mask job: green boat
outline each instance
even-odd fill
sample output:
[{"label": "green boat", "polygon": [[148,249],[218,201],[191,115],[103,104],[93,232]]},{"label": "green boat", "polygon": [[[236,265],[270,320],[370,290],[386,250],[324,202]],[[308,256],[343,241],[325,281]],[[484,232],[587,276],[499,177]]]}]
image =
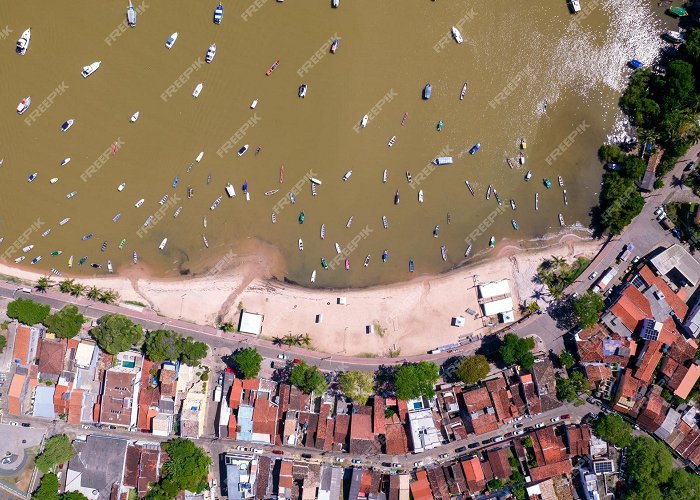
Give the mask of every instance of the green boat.
[{"label": "green boat", "polygon": [[324,269],[328,269],[328,265],[326,259],[324,258],[321,259],[321,264],[323,268]]},{"label": "green boat", "polygon": [[514,219],[513,218],[511,222],[514,229],[517,230],[519,229],[519,226],[516,220]]},{"label": "green boat", "polygon": [[671,6],[668,10],[669,15],[676,17],[684,17],[688,15],[688,13],[684,8],[675,6]]},{"label": "green boat", "polygon": [[299,216],[299,220],[298,218],[300,224],[303,224],[305,219],[305,215],[303,211],[302,211]]},{"label": "green boat", "polygon": [[63,252],[59,250],[56,250],[52,252],[51,253],[52,256],[57,256],[61,254]]},{"label": "green boat", "polygon": [[83,265],[87,260],[88,258],[89,257],[86,256],[82,257],[79,261],[79,265]]},{"label": "green boat", "polygon": [[544,184],[547,189],[549,189],[551,186],[551,182],[548,178],[544,178],[543,181]]},{"label": "green boat", "polygon": [[437,125],[437,131],[441,131],[443,128],[443,122],[444,121],[440,120]]},{"label": "green boat", "polygon": [[490,238],[489,245],[490,248],[494,248],[495,246],[495,237],[493,236]]},{"label": "green boat", "polygon": [[120,250],[123,249],[126,243],[126,239],[122,239],[121,242],[120,242],[118,247]]}]

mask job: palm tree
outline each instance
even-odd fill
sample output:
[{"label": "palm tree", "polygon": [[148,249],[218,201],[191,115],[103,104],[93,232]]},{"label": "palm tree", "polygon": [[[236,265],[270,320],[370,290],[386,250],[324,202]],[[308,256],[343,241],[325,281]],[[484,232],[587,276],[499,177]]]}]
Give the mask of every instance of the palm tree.
[{"label": "palm tree", "polygon": [[119,300],[119,294],[113,290],[109,289],[100,292],[99,300],[106,304],[113,304]]},{"label": "palm tree", "polygon": [[553,254],[552,258],[552,262],[554,266],[558,269],[562,267],[566,262],[565,258],[554,256]]},{"label": "palm tree", "polygon": [[79,297],[86,291],[87,287],[84,285],[80,283],[75,283],[72,287],[70,291],[71,296]]},{"label": "palm tree", "polygon": [[40,277],[36,284],[35,287],[39,292],[45,293],[49,287],[53,286],[50,277],[46,276]]},{"label": "palm tree", "polygon": [[59,283],[59,288],[60,292],[65,293],[70,293],[75,283],[74,279],[65,279]]},{"label": "palm tree", "polygon": [[86,297],[91,300],[98,300],[100,297],[101,291],[96,286],[92,286],[86,293]]},{"label": "palm tree", "polygon": [[302,345],[306,347],[309,347],[311,344],[311,339],[308,333],[305,333],[300,339],[300,345]]}]

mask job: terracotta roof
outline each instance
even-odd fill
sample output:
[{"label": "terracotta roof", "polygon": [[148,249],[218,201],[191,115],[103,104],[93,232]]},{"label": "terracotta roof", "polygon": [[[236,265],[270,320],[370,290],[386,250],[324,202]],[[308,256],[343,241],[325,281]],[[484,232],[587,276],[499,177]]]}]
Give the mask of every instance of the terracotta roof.
[{"label": "terracotta roof", "polygon": [[337,415],[335,421],[335,429],[333,441],[334,444],[333,449],[336,450],[347,449],[343,447],[345,447],[348,441],[348,434],[350,426],[350,415]]},{"label": "terracotta roof", "polygon": [[258,378],[254,378],[252,379],[242,379],[242,389],[246,391],[254,390],[258,390],[260,385],[260,379]]},{"label": "terracotta roof", "polygon": [[530,381],[531,382],[523,382],[522,388],[525,396],[525,400],[529,414],[532,415],[538,414],[542,412],[542,408],[539,396],[538,395],[534,383]]},{"label": "terracotta roof", "polygon": [[464,474],[460,463],[453,463],[448,466],[448,468],[453,479],[449,486],[450,486],[450,493],[456,495],[467,492],[468,488]]},{"label": "terracotta roof", "polygon": [[108,370],[105,375],[105,381],[101,404],[100,418],[99,421],[104,424],[108,424],[125,426],[129,426],[131,417],[131,409],[134,398],[133,388],[134,378],[134,374],[129,372],[123,372],[112,370]]},{"label": "terracotta roof", "polygon": [[661,369],[661,373],[667,377],[671,378],[676,371],[680,365],[677,361],[669,357],[665,357],[663,361]]},{"label": "terracotta roof", "polygon": [[376,394],[373,399],[373,417],[372,421],[373,427],[373,432],[378,435],[385,434],[385,405],[384,398]]},{"label": "terracotta roof", "polygon": [[15,373],[12,379],[8,393],[8,410],[11,415],[17,416],[21,416],[23,404],[22,398],[26,395],[25,391],[27,382],[27,375]]},{"label": "terracotta roof", "polygon": [[259,393],[255,403],[253,415],[253,432],[268,435],[271,437],[271,442],[274,443],[276,434],[277,407],[271,404],[271,403],[266,397],[262,397],[264,393]]},{"label": "terracotta roof", "polygon": [[650,285],[654,285],[660,291],[664,294],[664,298],[666,302],[672,309],[681,322],[683,321],[688,311],[688,306],[680,297],[673,292],[662,277],[655,275],[646,264],[639,272],[640,276]]},{"label": "terracotta roof", "polygon": [[566,452],[566,448],[561,437],[556,435],[554,427],[550,426],[536,430],[531,436],[535,455],[537,462],[540,466],[561,461],[567,456]]},{"label": "terracotta roof", "polygon": [[530,468],[530,474],[532,481],[540,481],[560,475],[570,475],[572,471],[572,466],[569,460],[567,459],[561,461],[538,467]]},{"label": "terracotta roof", "polygon": [[700,465],[700,429],[695,425],[678,446],[676,450],[680,455],[692,461],[696,466]]},{"label": "terracotta roof", "polygon": [[450,493],[443,469],[440,467],[432,467],[427,469],[427,474],[434,498],[446,500],[450,498]]},{"label": "terracotta roof", "polygon": [[[160,370],[160,391],[163,397],[167,397],[174,398],[176,395],[177,379],[176,372],[174,368],[165,368],[165,367]],[[172,366],[171,364],[166,366]]]},{"label": "terracotta roof", "polygon": [[229,404],[230,408],[234,409],[238,409],[240,405],[242,392],[242,379],[235,378],[232,384],[229,399]]},{"label": "terracotta roof", "polygon": [[42,378],[51,378],[52,375],[56,380],[63,370],[64,359],[67,347],[65,341],[51,341],[44,339],[40,339],[40,355],[38,365]]},{"label": "terracotta roof", "polygon": [[674,392],[674,394],[682,399],[686,399],[690,393],[694,386],[700,376],[700,364],[694,363],[688,369],[680,384]]},{"label": "terracotta roof", "polygon": [[470,413],[475,411],[482,410],[492,405],[488,390],[483,387],[474,390],[462,393],[462,397],[467,408]]},{"label": "terracotta roof", "polygon": [[279,478],[278,484],[282,488],[292,488],[293,484],[292,469],[292,462],[282,460],[280,465]]},{"label": "terracotta roof", "polygon": [[396,404],[398,409],[398,413],[402,423],[406,423],[407,422],[408,410],[407,401],[402,400],[398,400]]},{"label": "terracotta roof", "polygon": [[698,348],[695,340],[690,339],[686,340],[680,336],[671,346],[668,355],[673,359],[679,363],[684,363],[687,361],[695,358],[695,354]]},{"label": "terracotta roof", "polygon": [[391,455],[403,455],[408,453],[408,439],[405,431],[403,425],[397,422],[398,423],[388,423],[385,428],[386,430],[385,435],[386,441],[385,445],[386,449],[386,454]]},{"label": "terracotta roof", "polygon": [[430,487],[427,477],[427,472],[424,470],[420,470],[416,472],[417,480],[411,483],[410,486],[411,493],[414,500],[432,500],[433,496]]},{"label": "terracotta roof", "polygon": [[69,404],[69,400],[71,395],[69,391],[69,386],[65,385],[56,385],[53,397],[54,410],[56,414],[65,414],[70,416],[69,413],[70,409]]},{"label": "terracotta roof", "polygon": [[599,364],[595,365],[585,365],[584,367],[588,380],[592,383],[594,383],[611,378],[612,376],[612,369],[603,364]]},{"label": "terracotta roof", "polygon": [[662,342],[652,340],[651,341],[647,341],[646,350],[643,354],[642,358],[634,374],[636,378],[648,384],[650,383],[655,369],[662,357]]},{"label": "terracotta roof", "polygon": [[228,434],[228,438],[233,439],[237,439],[237,432],[238,428],[236,416],[232,414],[229,417],[227,428]]},{"label": "terracotta roof", "polygon": [[83,392],[84,391],[75,389],[70,392],[69,406],[68,419],[68,423],[72,425],[78,425],[82,420]]},{"label": "terracotta roof", "polygon": [[483,469],[480,461],[478,457],[474,456],[466,460],[461,461],[462,468],[466,479],[469,490],[473,493],[477,493],[483,489],[486,483]]},{"label": "terracotta roof", "polygon": [[29,364],[30,360],[28,359],[29,355],[31,339],[31,328],[24,325],[17,325],[13,354],[13,359],[20,359],[20,364],[25,365]]},{"label": "terracotta roof", "polygon": [[647,318],[652,318],[651,308],[647,298],[634,286],[626,286],[617,300],[609,310],[617,317],[631,333],[635,331],[639,322]]},{"label": "terracotta roof", "polygon": [[653,389],[647,400],[646,404],[637,418],[638,423],[647,429],[652,432],[656,431],[664,421],[669,406],[661,396],[661,388],[658,386],[653,386]]},{"label": "terracotta roof", "polygon": [[508,452],[506,448],[502,448],[498,449],[492,449],[487,451],[487,457],[494,476],[502,479],[509,478],[512,474],[512,469],[508,460]]},{"label": "terracotta roof", "polygon": [[[587,335],[579,334],[580,340],[576,342],[577,349],[581,363],[617,363],[624,367],[626,366],[630,356],[634,355],[636,351],[636,342],[612,332],[603,324],[599,324],[594,328],[586,330]],[[616,346],[620,346],[614,351],[610,352],[610,346]],[[603,350],[607,340],[608,349]],[[627,354],[627,349],[629,352],[629,357]],[[625,354],[618,354],[620,352]]]},{"label": "terracotta roof", "polygon": [[327,429],[327,420],[330,415],[331,408],[330,404],[325,403],[321,404],[318,419],[318,423],[315,441],[314,446],[318,449],[324,450],[325,442],[328,438]]},{"label": "terracotta roof", "polygon": [[572,425],[566,427],[566,432],[569,450],[569,455],[590,455],[590,442],[591,434],[589,426],[584,424],[579,426]]}]

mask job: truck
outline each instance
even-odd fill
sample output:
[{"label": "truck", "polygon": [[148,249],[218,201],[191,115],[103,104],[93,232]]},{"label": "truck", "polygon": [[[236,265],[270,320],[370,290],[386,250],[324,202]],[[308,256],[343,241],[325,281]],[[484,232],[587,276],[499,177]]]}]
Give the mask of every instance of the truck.
[{"label": "truck", "polygon": [[625,262],[631,256],[632,252],[633,249],[634,251],[634,246],[630,243],[629,243],[625,245],[625,246],[622,253],[620,255],[618,259],[619,262]]},{"label": "truck", "polygon": [[668,230],[672,230],[675,226],[671,220],[667,218],[663,218],[660,222],[660,223],[664,229]]},{"label": "truck", "polygon": [[216,402],[220,402],[222,399],[222,392],[223,390],[221,385],[217,385],[214,391],[214,401]]},{"label": "truck", "polygon": [[619,270],[615,267],[609,267],[605,272],[593,288],[592,290],[597,293],[601,293],[610,283],[617,274]]}]

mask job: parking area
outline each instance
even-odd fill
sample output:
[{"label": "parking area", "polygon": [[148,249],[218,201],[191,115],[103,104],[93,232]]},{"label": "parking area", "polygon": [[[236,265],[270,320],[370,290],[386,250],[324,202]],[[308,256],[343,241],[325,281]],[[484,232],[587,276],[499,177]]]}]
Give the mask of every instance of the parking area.
[{"label": "parking area", "polygon": [[[0,424],[0,434],[2,438],[0,442],[0,481],[17,490],[25,492],[29,489],[33,471],[35,458],[39,451],[45,432],[44,428],[22,427],[17,420],[10,420]],[[8,422],[14,422],[18,425],[13,425]]]}]

